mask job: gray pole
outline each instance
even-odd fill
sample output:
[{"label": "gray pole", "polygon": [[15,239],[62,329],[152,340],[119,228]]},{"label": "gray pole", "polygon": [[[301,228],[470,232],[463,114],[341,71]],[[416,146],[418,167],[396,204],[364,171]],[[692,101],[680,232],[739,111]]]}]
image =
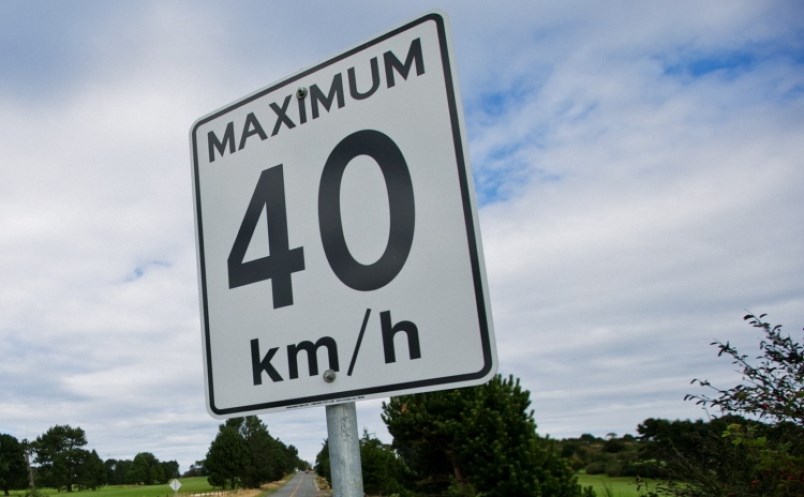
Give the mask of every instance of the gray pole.
[{"label": "gray pole", "polygon": [[326,409],[329,455],[333,489],[333,497],[364,497],[358,433],[357,428],[356,406],[354,402],[349,403],[328,405]]}]

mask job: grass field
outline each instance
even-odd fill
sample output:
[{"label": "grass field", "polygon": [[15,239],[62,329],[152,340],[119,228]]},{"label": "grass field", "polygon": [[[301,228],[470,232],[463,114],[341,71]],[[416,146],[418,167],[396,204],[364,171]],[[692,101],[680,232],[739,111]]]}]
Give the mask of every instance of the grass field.
[{"label": "grass field", "polygon": [[[41,490],[49,497],[173,497],[174,491],[166,484],[158,485],[118,485],[106,486],[94,491],[88,490],[74,491],[70,493],[64,492],[58,492],[54,489],[45,488]],[[206,477],[195,477],[193,478],[178,478],[182,485],[178,493],[178,497],[187,497],[192,494],[220,491],[208,484]],[[24,497],[24,491],[11,492],[12,497]]]},{"label": "grass field", "polygon": [[638,492],[634,477],[611,477],[604,475],[589,475],[582,473],[577,474],[579,484],[584,487],[591,486],[598,497],[641,497],[645,492]]}]

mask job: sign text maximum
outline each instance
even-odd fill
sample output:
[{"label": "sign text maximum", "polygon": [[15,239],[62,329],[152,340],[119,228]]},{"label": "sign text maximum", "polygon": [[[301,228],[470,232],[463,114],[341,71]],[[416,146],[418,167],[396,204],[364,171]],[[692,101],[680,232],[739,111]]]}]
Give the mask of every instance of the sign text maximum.
[{"label": "sign text maximum", "polygon": [[[281,103],[272,102],[268,105],[272,112],[271,137],[275,136],[284,128],[291,129],[308,122],[308,101],[311,119],[319,119],[322,107],[328,113],[335,104],[339,108],[343,108],[347,102],[342,72],[333,76],[326,93],[318,84],[312,84],[309,89],[287,94]],[[270,137],[262,123],[254,113],[250,111],[240,124],[233,121],[227,123],[220,137],[214,130],[207,133],[209,163],[214,163],[217,157],[223,157],[226,153],[233,154],[245,148],[250,138],[257,136],[262,142]],[[425,69],[420,38],[413,39],[403,62],[391,51],[384,52],[382,58],[386,89],[396,86],[396,74],[406,80],[415,66],[416,76],[424,75]],[[369,62],[371,74],[371,86],[363,91],[358,86],[355,66],[348,68],[346,72],[349,95],[354,101],[367,99],[380,89],[382,83],[378,57],[372,57]],[[290,106],[294,97],[297,102],[296,106]]]}]

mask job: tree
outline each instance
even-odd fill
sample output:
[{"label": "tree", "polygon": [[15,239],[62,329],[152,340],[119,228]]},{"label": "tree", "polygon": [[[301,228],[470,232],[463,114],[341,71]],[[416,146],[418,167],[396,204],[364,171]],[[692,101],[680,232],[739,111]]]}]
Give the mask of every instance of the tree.
[{"label": "tree", "polygon": [[284,473],[284,453],[278,442],[270,436],[266,426],[255,415],[240,419],[244,420],[238,428],[244,441],[246,449],[246,464],[243,469],[242,478],[246,487],[257,488],[263,483],[280,479]]},{"label": "tree", "polygon": [[239,432],[234,420],[228,420],[225,424],[219,426],[218,434],[211,444],[205,459],[205,467],[208,473],[208,480],[211,485],[234,489],[242,485],[242,469],[247,463],[247,458],[245,442]]},{"label": "tree", "polygon": [[134,461],[128,460],[107,459],[104,463],[106,474],[106,483],[114,485],[118,485],[130,483],[137,483],[126,478]]},{"label": "tree", "polygon": [[767,314],[758,317],[749,314],[744,317],[752,326],[762,330],[765,336],[760,342],[759,347],[761,354],[754,359],[761,361],[755,366],[746,354],[742,354],[728,342],[715,341],[711,343],[719,348],[718,357],[725,355],[732,358],[732,363],[738,366],[743,381],[734,387],[723,389],[715,387],[707,380],[692,379],[692,383],[713,390],[716,395],[687,395],[684,400],[695,400],[696,404],[716,408],[725,413],[743,414],[772,422],[790,422],[804,427],[804,345],[783,334],[781,325],[774,326],[762,320]]},{"label": "tree", "polygon": [[0,434],[0,490],[2,490],[4,495],[8,496],[11,489],[16,489],[25,488],[27,481],[27,468],[25,460],[24,447],[15,437],[7,434]]},{"label": "tree", "polygon": [[512,376],[505,380],[498,375],[485,385],[441,392],[395,397],[383,405],[383,419],[394,438],[393,445],[418,478],[417,490],[432,494],[503,496],[516,495],[522,497],[548,495],[559,497],[582,495],[575,476],[552,442],[537,435],[533,412],[528,410],[530,403],[529,393]]},{"label": "tree", "polygon": [[89,452],[81,448],[87,444],[85,432],[80,428],[73,428],[68,425],[57,425],[52,427],[44,434],[37,438],[33,444],[36,460],[39,466],[38,471],[44,483],[57,488],[65,488],[70,493],[73,489],[73,485],[79,482],[79,469],[89,456]]},{"label": "tree", "polygon": [[364,490],[369,495],[388,495],[401,493],[404,488],[403,483],[407,473],[405,465],[390,445],[384,443],[364,430],[363,437],[359,440]]},{"label": "tree", "polygon": [[283,475],[302,465],[294,446],[287,446],[277,439],[271,437],[265,425],[255,415],[243,418],[232,418],[219,427],[219,432],[209,449],[204,465],[210,484],[217,486],[235,488],[239,486],[258,487],[262,483],[280,479]]},{"label": "tree", "polygon": [[78,470],[78,482],[82,487],[94,490],[106,483],[106,473],[104,463],[94,449],[87,454],[87,458]]},{"label": "tree", "polygon": [[328,439],[325,439],[323,443],[322,448],[316,456],[316,459],[314,467],[315,473],[331,482],[332,481],[330,459],[329,452]]},{"label": "tree", "polygon": [[164,461],[160,462],[162,469],[162,473],[164,477],[163,484],[173,478],[178,478],[180,475],[180,466],[178,462],[174,460],[169,461]]},{"label": "tree", "polygon": [[132,483],[139,483],[149,485],[160,483],[164,483],[169,480],[164,473],[163,467],[155,455],[149,452],[141,452],[135,456],[127,473],[126,480]]},{"label": "tree", "polygon": [[667,473],[669,481],[659,486],[651,495],[700,496],[790,497],[804,495],[804,345],[783,334],[781,325],[773,326],[763,320],[763,316],[746,315],[744,320],[764,333],[759,345],[761,354],[752,360],[727,342],[711,342],[719,349],[718,356],[731,357],[743,380],[732,388],[716,388],[707,380],[694,379],[692,383],[710,390],[715,394],[688,394],[685,398],[705,407],[717,409],[722,415],[707,422],[663,422],[647,420],[639,429],[645,443],[645,454]]},{"label": "tree", "polygon": [[[377,438],[370,435],[365,429],[359,443],[363,485],[365,493],[371,495],[390,495],[403,493],[405,488],[403,482],[406,472],[404,464],[390,445],[385,444]],[[330,481],[331,479],[328,440],[325,440],[316,458],[316,473]]]},{"label": "tree", "polygon": [[191,464],[190,468],[184,473],[183,477],[188,477],[207,476],[207,472],[205,466],[205,461],[201,460]]}]

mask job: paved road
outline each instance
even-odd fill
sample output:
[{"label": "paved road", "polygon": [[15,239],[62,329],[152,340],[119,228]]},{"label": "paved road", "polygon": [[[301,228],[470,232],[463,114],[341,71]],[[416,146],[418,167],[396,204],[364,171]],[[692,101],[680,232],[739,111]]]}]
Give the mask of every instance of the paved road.
[{"label": "paved road", "polygon": [[317,497],[321,495],[315,483],[315,475],[312,473],[297,472],[293,478],[289,482],[272,494],[272,497]]}]

